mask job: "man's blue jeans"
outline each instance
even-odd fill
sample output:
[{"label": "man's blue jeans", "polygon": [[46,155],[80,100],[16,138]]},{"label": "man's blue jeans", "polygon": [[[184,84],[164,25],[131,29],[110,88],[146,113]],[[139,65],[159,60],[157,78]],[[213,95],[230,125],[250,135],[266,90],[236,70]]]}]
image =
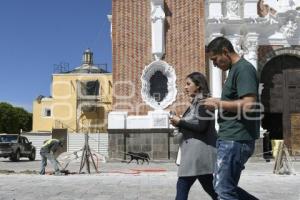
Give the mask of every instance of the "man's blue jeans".
[{"label": "man's blue jeans", "polygon": [[214,174],[214,188],[220,200],[238,200],[239,198],[237,191],[239,181],[242,170],[245,168],[244,165],[252,154],[253,154],[255,145],[255,140],[243,141],[235,141],[217,140],[217,161]]},{"label": "man's blue jeans", "polygon": [[46,152],[41,151],[40,153],[41,157],[41,167],[40,174],[43,175],[45,174],[45,168],[47,165],[47,158],[50,161],[54,168],[56,174],[60,172],[58,165],[58,163],[55,158],[53,154]]}]

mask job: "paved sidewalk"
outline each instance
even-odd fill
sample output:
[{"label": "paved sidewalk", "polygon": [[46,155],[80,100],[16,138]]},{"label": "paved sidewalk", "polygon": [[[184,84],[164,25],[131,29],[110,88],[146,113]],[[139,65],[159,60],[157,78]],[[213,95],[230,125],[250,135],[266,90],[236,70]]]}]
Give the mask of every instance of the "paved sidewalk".
[{"label": "paved sidewalk", "polygon": [[[175,164],[162,162],[158,163],[151,162],[150,164],[138,165],[134,163],[129,164],[118,162],[100,163],[100,169],[101,173],[95,174],[93,170],[93,174],[79,174],[64,176],[58,176],[48,175],[42,176],[35,174],[25,174],[27,170],[34,170],[38,171],[40,162],[38,161],[33,162],[23,161],[15,163],[0,159],[0,170],[14,170],[16,173],[6,174],[2,171],[0,174],[0,200],[22,200],[43,199],[64,200],[68,199],[105,200],[117,200],[121,199],[136,200],[170,200],[174,199],[176,190],[175,187],[177,178],[176,173],[177,168]],[[267,163],[262,160],[248,162],[246,168],[241,178],[240,187],[258,199],[267,200],[300,200],[300,175],[275,175],[272,173],[274,162]],[[199,183],[195,183],[191,190],[189,200],[206,200],[210,199],[202,189]],[[78,173],[79,167],[79,162],[70,164],[70,170]],[[294,162],[296,171],[300,173],[300,162]]]}]

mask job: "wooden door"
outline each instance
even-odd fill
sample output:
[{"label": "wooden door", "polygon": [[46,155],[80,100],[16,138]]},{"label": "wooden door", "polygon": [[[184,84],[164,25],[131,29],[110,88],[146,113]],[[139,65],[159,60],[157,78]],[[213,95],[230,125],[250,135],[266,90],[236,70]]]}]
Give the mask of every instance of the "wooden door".
[{"label": "wooden door", "polygon": [[67,140],[68,138],[67,133],[68,135],[67,130],[66,128],[62,128],[60,129],[52,129],[52,138],[55,139],[59,139],[59,140],[63,139],[64,145],[63,143],[63,147],[59,148],[56,154],[58,155],[63,152],[66,152],[67,150],[68,141]]},{"label": "wooden door", "polygon": [[284,83],[283,98],[283,128],[284,132],[283,136],[286,144],[290,149],[292,154],[296,154],[300,155],[300,70],[294,70],[289,69],[287,70],[283,70]]}]

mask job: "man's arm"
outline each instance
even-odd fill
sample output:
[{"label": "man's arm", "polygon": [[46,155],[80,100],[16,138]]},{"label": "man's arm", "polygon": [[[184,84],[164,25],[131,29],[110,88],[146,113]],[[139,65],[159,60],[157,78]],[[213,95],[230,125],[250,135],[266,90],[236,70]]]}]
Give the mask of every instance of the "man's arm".
[{"label": "man's arm", "polygon": [[218,109],[222,109],[231,112],[236,112],[240,111],[249,112],[253,107],[256,101],[256,95],[252,94],[250,94],[243,96],[241,99],[230,101],[221,100],[217,98],[208,98],[202,101],[203,105],[208,109],[211,110]]}]

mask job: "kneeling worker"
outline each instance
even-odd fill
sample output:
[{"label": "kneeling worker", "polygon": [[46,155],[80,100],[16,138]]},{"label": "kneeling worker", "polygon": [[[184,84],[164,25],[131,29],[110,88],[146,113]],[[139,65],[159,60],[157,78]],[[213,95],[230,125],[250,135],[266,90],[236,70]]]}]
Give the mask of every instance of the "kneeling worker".
[{"label": "kneeling worker", "polygon": [[54,155],[60,147],[63,147],[63,139],[57,140],[59,139],[48,139],[50,140],[46,140],[40,150],[41,160],[41,167],[40,174],[43,175],[45,174],[45,168],[47,165],[47,159],[49,160],[54,168],[55,172],[55,175],[60,175],[60,171],[58,165],[59,164]]}]

